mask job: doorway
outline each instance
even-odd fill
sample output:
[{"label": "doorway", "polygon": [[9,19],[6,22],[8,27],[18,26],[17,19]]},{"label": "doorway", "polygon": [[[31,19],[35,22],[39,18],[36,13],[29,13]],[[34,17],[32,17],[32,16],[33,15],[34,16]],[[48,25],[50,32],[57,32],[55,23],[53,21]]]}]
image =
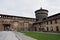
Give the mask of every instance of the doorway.
[{"label": "doorway", "polygon": [[4,31],[9,31],[10,29],[10,24],[3,24],[4,28]]}]

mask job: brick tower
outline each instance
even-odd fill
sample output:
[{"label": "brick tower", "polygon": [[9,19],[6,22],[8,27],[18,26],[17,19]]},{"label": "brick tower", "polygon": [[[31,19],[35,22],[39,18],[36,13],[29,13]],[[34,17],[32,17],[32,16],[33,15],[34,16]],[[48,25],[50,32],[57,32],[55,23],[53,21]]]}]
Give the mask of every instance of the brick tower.
[{"label": "brick tower", "polygon": [[48,15],[48,10],[44,9],[41,8],[41,9],[35,11],[36,21],[42,21],[42,19],[47,17]]}]

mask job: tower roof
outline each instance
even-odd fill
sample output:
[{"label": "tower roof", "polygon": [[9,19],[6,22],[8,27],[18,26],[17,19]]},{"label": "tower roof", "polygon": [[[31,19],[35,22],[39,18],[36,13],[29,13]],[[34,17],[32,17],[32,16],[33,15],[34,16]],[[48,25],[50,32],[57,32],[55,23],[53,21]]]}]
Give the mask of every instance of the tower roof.
[{"label": "tower roof", "polygon": [[40,8],[41,9],[36,10],[35,13],[39,11],[44,11],[48,12],[48,10]]}]

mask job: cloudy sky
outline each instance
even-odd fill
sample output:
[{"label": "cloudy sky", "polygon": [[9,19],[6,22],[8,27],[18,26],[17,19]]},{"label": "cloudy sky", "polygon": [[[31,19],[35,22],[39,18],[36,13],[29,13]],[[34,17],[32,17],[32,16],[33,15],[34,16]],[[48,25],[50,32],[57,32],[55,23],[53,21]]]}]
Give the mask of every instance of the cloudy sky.
[{"label": "cloudy sky", "polygon": [[60,13],[60,0],[0,0],[0,14],[4,14],[13,15],[19,16],[30,17],[35,18],[35,16],[34,11],[38,9],[40,9],[41,5],[43,9],[45,9],[49,10],[48,16],[49,15],[50,16],[56,14],[56,13]]}]

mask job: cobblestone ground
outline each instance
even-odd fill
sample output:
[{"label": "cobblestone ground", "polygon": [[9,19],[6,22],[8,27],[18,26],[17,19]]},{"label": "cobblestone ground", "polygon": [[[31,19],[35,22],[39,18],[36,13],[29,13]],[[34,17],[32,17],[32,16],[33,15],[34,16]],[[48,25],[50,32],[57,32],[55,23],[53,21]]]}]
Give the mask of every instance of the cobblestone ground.
[{"label": "cobblestone ground", "polygon": [[27,36],[19,32],[13,31],[0,31],[0,40],[35,40],[35,39]]}]

